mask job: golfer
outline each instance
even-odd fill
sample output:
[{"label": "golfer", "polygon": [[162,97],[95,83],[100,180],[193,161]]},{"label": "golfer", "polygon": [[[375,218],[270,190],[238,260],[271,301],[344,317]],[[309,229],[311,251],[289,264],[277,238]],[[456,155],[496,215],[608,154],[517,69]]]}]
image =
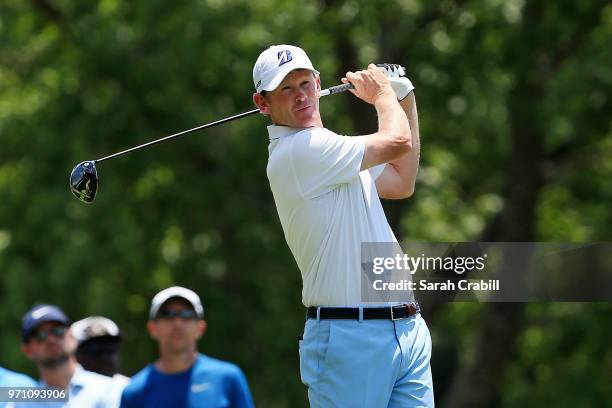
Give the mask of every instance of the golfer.
[{"label": "golfer", "polygon": [[414,302],[371,307],[360,297],[361,245],[365,242],[397,242],[382,209],[380,198],[395,199],[407,198],[413,193],[419,158],[418,124],[412,83],[403,74],[401,67],[389,65],[382,69],[371,64],[367,70],[347,73],[341,81],[354,85],[353,94],[376,109],[378,117],[378,131],[370,136],[346,137],[324,128],[319,111],[319,101],[321,85],[319,74],[303,50],[292,45],[274,45],[260,54],[253,71],[255,90],[253,101],[263,114],[268,115],[273,123],[268,128],[270,142],[267,174],[285,237],[301,272],[303,283],[302,301],[307,308],[307,318],[299,347],[301,379],[307,388],[311,407],[434,407],[433,389],[430,365],[431,343],[429,331]]}]

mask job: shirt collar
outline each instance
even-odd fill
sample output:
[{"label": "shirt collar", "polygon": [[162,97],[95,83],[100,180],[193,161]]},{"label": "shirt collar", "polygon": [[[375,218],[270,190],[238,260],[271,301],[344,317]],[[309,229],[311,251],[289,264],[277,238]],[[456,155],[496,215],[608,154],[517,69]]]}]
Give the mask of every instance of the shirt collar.
[{"label": "shirt collar", "polygon": [[[73,393],[77,393],[86,385],[86,381],[83,375],[85,371],[81,365],[77,363],[76,366],[75,371],[70,381],[68,386]],[[42,378],[39,382],[40,386],[47,387],[48,385]]]},{"label": "shirt collar", "polygon": [[269,134],[269,140],[272,141],[279,139],[283,137],[290,136],[300,132],[307,129],[313,129],[316,127],[300,128],[294,128],[286,126],[278,125],[270,125],[267,127]]},{"label": "shirt collar", "polygon": [[76,367],[75,371],[72,377],[70,382],[71,386],[84,387],[82,386],[86,385],[86,380],[83,375],[85,372],[84,368],[79,364],[77,364]]}]

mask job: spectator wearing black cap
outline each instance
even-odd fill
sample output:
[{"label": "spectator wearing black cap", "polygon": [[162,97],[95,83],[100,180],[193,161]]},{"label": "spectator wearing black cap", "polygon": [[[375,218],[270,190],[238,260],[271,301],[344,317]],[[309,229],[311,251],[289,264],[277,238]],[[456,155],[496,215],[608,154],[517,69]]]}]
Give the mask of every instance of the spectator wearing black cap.
[{"label": "spectator wearing black cap", "polygon": [[71,328],[72,332],[77,342],[76,359],[87,370],[107,376],[112,377],[114,382],[122,389],[129,383],[129,378],[123,375],[118,373],[120,361],[120,348],[122,339],[120,330],[116,323],[106,317],[100,316],[91,316],[72,323]]},{"label": "spectator wearing black cap", "polygon": [[252,408],[253,404],[247,382],[240,368],[233,364],[212,358],[197,351],[197,341],[206,331],[206,323],[203,319],[203,309],[199,296],[191,290],[181,287],[171,287],[160,292],[153,298],[147,327],[150,335],[158,343],[160,356],[156,362],[149,365],[132,377],[131,383],[124,389],[121,404],[121,408],[142,407],[219,407]]},{"label": "spectator wearing black cap", "polygon": [[[32,308],[22,318],[22,350],[26,356],[36,364],[40,374],[39,386],[50,386],[68,390],[69,400],[65,406],[83,408],[91,407],[102,408],[118,406],[120,395],[110,378],[83,369],[77,362],[75,357],[76,341],[70,329],[70,320],[58,306],[43,304]],[[48,404],[43,402],[36,402],[36,407],[42,408]],[[47,405],[55,407],[64,406],[54,402]]]}]

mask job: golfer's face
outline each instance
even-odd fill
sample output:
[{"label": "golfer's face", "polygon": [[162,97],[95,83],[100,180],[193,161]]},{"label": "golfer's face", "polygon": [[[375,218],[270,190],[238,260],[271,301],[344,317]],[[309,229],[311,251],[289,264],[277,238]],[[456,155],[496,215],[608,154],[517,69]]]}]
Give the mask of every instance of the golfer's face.
[{"label": "golfer's face", "polygon": [[301,128],[317,126],[322,126],[319,111],[319,98],[320,80],[314,76],[312,72],[304,69],[291,71],[274,91],[269,92],[266,99],[269,101],[270,115],[273,123],[296,128]]}]

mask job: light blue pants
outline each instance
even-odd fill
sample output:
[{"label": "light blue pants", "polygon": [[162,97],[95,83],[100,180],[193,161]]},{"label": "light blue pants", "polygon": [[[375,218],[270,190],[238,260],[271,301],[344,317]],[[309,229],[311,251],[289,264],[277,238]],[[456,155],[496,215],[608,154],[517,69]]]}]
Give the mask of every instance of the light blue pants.
[{"label": "light blue pants", "polygon": [[427,325],[419,313],[409,318],[394,321],[388,320],[325,320],[307,319],[304,334],[299,346],[301,379],[308,388],[308,396],[311,408],[345,407],[349,408],[434,407],[433,385],[430,365],[431,349],[431,338]]}]

